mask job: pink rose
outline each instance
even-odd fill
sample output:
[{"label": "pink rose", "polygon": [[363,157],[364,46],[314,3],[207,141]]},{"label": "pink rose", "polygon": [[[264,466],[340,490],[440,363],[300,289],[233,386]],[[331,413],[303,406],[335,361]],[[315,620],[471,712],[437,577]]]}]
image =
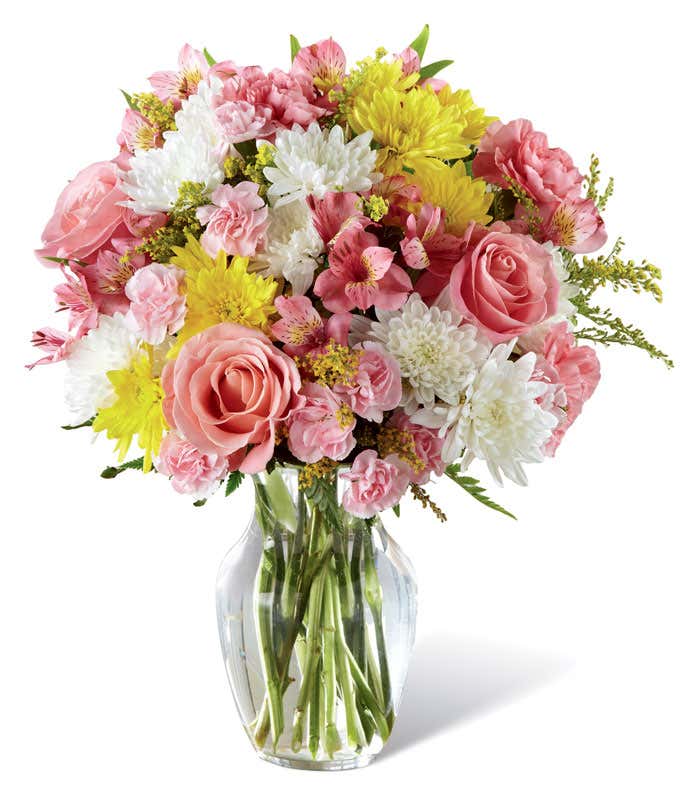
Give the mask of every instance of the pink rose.
[{"label": "pink rose", "polygon": [[224,457],[215,453],[204,453],[172,430],[163,438],[155,465],[157,471],[171,478],[172,487],[179,493],[188,494],[195,498],[203,498],[211,494],[221,479],[226,475],[227,463]]},{"label": "pink rose", "polygon": [[381,422],[383,418],[383,412],[392,410],[398,406],[402,395],[401,371],[398,362],[390,355],[384,352],[380,346],[373,342],[365,342],[360,346],[361,352],[355,383],[350,386],[337,384],[333,390],[345,400],[355,414],[370,421]]},{"label": "pink rose", "polygon": [[350,453],[356,443],[352,432],[357,422],[352,414],[346,415],[347,410],[338,396],[329,388],[318,383],[306,382],[301,392],[305,399],[304,404],[292,412],[288,424],[288,447],[293,455],[306,463],[313,463],[325,456],[334,460],[342,460]]},{"label": "pink rose", "polygon": [[454,305],[463,316],[477,325],[494,345],[524,333],[534,326],[555,315],[559,296],[559,282],[555,272],[551,254],[529,236],[502,231],[504,225],[498,224],[475,244],[469,248],[453,269],[450,282],[450,292]]},{"label": "pink rose", "polygon": [[180,268],[153,263],[136,271],[125,286],[125,293],[130,302],[129,315],[133,327],[139,332],[142,339],[149,344],[158,345],[162,343],[168,334],[174,334],[182,327],[186,313],[186,297],[180,294],[181,285],[184,279],[184,273]]},{"label": "pink rose", "polygon": [[272,345],[268,338],[260,332],[234,323],[221,323],[189,339],[181,349],[176,360],[168,363],[162,372],[162,386],[165,393],[163,411],[169,425],[176,429],[202,452],[219,454],[228,457],[231,470],[238,468],[245,473],[256,473],[263,470],[273,455],[277,428],[302,401],[298,394],[301,384],[298,370],[292,359]]},{"label": "pink rose", "polygon": [[409,472],[406,464],[393,454],[387,456],[384,460],[379,458],[375,450],[369,449],[360,453],[355,459],[349,472],[343,473],[339,476],[350,483],[343,497],[343,507],[352,515],[363,518],[369,518],[384,510],[395,506],[404,494],[409,484]]},{"label": "pink rose", "polygon": [[503,187],[509,187],[508,179],[512,180],[539,204],[553,204],[569,198],[578,198],[583,177],[575,166],[569,154],[560,148],[550,148],[545,134],[534,130],[531,122],[523,118],[504,124],[498,120],[490,125],[480,143],[478,151],[472,163],[473,175]]},{"label": "pink rose", "polygon": [[[57,201],[54,213],[44,230],[42,236],[43,248],[36,251],[38,258],[57,257],[68,259],[84,259],[105,243],[123,219],[123,208],[119,204],[127,198],[118,185],[116,164],[107,161],[93,164],[78,173],[62,192]],[[41,259],[45,265],[54,266],[51,262]]]},{"label": "pink rose", "polygon": [[264,241],[268,223],[268,210],[258,191],[258,186],[251,182],[242,182],[235,187],[223,185],[215,189],[212,194],[212,204],[198,208],[196,214],[199,221],[207,227],[200,240],[202,247],[214,258],[219,250],[223,250],[229,255],[252,256]]},{"label": "pink rose", "polygon": [[444,438],[440,436],[437,430],[412,422],[409,417],[402,409],[394,413],[389,421],[389,425],[406,432],[413,438],[416,454],[424,466],[417,471],[410,466],[410,481],[423,485],[428,482],[431,474],[442,475],[447,465],[442,460],[441,455],[444,443]]}]

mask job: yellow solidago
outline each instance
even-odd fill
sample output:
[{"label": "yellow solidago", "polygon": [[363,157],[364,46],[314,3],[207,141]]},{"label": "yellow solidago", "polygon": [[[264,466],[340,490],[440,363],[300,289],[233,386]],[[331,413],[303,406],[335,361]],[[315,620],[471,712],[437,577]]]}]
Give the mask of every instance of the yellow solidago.
[{"label": "yellow solidago", "polygon": [[106,431],[108,439],[117,439],[116,449],[119,453],[119,460],[123,461],[135,436],[139,447],[144,450],[143,472],[149,472],[152,467],[152,456],[158,454],[163,434],[167,427],[161,406],[164,395],[160,383],[160,377],[154,374],[152,349],[147,345],[133,361],[129,369],[108,371],[107,376],[114,389],[115,399],[112,405],[100,410],[93,423],[94,432]]},{"label": "yellow solidago", "polygon": [[415,473],[419,473],[423,471],[425,464],[423,460],[417,454],[413,435],[407,431],[391,426],[384,425],[379,428],[377,436],[377,449],[380,457],[384,459],[390,454],[395,454],[409,465]]},{"label": "yellow solidago", "polygon": [[323,457],[316,463],[305,465],[300,471],[298,478],[298,486],[301,491],[311,487],[317,479],[322,479],[333,472],[338,468],[337,462],[327,457]]},{"label": "yellow solidago", "polygon": [[248,271],[249,259],[236,256],[229,261],[224,251],[220,251],[214,260],[207,254],[194,237],[189,236],[186,247],[174,249],[175,255],[170,261],[185,271],[186,304],[187,308],[185,323],[179,334],[178,343],[173,350],[173,354],[192,336],[214,325],[224,322],[233,322],[266,332],[269,328],[269,318],[275,311],[274,301],[278,285],[273,277],[264,278]]},{"label": "yellow solidago", "polygon": [[353,385],[357,376],[360,358],[362,354],[362,350],[353,350],[347,346],[338,344],[331,340],[325,347],[324,352],[312,352],[296,359],[296,363],[311,373],[317,382],[331,388],[338,384],[349,386]]},{"label": "yellow solidago", "polygon": [[442,164],[426,173],[422,178],[415,179],[416,184],[420,187],[423,201],[445,209],[445,217],[446,231],[461,237],[471,220],[485,226],[492,218],[487,212],[493,199],[493,194],[488,192],[486,183],[481,179],[473,179],[467,175],[465,164],[460,161],[450,167]]},{"label": "yellow solidago", "polygon": [[154,127],[161,133],[172,130],[177,130],[174,119],[175,113],[175,108],[171,100],[163,101],[152,93],[140,93],[134,95],[131,100],[132,104],[143,117]]},{"label": "yellow solidago", "polygon": [[375,139],[382,147],[378,152],[376,169],[387,176],[400,175],[405,168],[419,175],[427,173],[438,166],[442,160],[466,157],[469,153],[469,147],[463,138],[464,127],[458,108],[442,106],[432,90],[417,87],[406,93],[390,89],[375,94],[370,100],[358,99],[349,116],[350,123],[357,133],[372,129]]},{"label": "yellow solidago", "polygon": [[458,114],[459,119],[463,124],[462,138],[467,144],[478,145],[487,127],[498,117],[486,116],[484,109],[476,106],[469,90],[463,89],[453,91],[449,85],[445,85],[437,94],[437,98],[442,106],[453,108]]}]

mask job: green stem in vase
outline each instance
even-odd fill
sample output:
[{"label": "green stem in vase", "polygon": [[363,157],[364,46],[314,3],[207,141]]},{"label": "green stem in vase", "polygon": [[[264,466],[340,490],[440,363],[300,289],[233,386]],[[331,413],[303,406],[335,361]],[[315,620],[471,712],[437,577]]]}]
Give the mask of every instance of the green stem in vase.
[{"label": "green stem in vase", "polygon": [[314,674],[314,678],[309,708],[308,748],[314,760],[318,753],[322,731],[322,723],[323,711],[322,707],[323,691],[320,668],[317,664],[317,668]]},{"label": "green stem in vase", "polygon": [[330,576],[326,576],[324,584],[322,642],[322,656],[324,695],[324,726],[322,740],[325,751],[330,758],[342,748],[342,742],[338,733],[336,724],[337,708],[335,651],[336,632],[333,605],[333,582]]},{"label": "green stem in vase", "polygon": [[350,576],[353,588],[354,602],[354,609],[351,624],[351,632],[347,638],[349,647],[362,670],[367,672],[366,663],[365,626],[364,615],[364,602],[361,588],[362,578],[361,566],[362,534],[358,529],[354,534],[350,567]]}]

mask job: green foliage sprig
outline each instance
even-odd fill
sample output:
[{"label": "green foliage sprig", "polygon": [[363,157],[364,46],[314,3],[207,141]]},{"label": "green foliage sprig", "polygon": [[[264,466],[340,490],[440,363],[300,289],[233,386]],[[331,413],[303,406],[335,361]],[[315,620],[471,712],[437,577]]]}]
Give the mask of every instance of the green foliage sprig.
[{"label": "green foliage sprig", "polygon": [[604,210],[613,193],[614,187],[614,179],[610,177],[603,192],[599,193],[598,188],[601,178],[601,173],[599,168],[600,162],[596,155],[592,153],[588,173],[584,178],[584,182],[586,189],[586,194],[587,198],[592,199],[600,211]]},{"label": "green foliage sprig", "polygon": [[129,461],[118,466],[111,466],[106,468],[101,472],[100,476],[105,479],[112,479],[114,478],[124,471],[129,470],[143,470],[144,458],[143,456],[136,459]]},{"label": "green foliage sprig", "polygon": [[474,498],[482,504],[515,520],[517,520],[515,516],[507,510],[493,501],[486,495],[485,490],[476,479],[470,476],[462,474],[460,464],[452,464],[445,469],[445,474],[454,482],[462,488]]}]

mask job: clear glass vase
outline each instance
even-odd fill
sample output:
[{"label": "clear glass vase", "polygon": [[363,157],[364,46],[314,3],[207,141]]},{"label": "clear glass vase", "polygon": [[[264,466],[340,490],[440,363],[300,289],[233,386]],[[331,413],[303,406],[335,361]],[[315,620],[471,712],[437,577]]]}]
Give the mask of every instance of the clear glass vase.
[{"label": "clear glass vase", "polygon": [[365,766],[381,750],[390,735],[404,684],[415,634],[416,587],[410,562],[385,530],[379,518],[364,520],[351,517],[341,506],[342,479],[328,474],[301,492],[296,468],[286,467],[253,478],[255,490],[255,512],[245,532],[223,560],[217,579],[217,614],[222,650],[232,691],[245,729],[260,757],[283,766],[331,771]]}]

